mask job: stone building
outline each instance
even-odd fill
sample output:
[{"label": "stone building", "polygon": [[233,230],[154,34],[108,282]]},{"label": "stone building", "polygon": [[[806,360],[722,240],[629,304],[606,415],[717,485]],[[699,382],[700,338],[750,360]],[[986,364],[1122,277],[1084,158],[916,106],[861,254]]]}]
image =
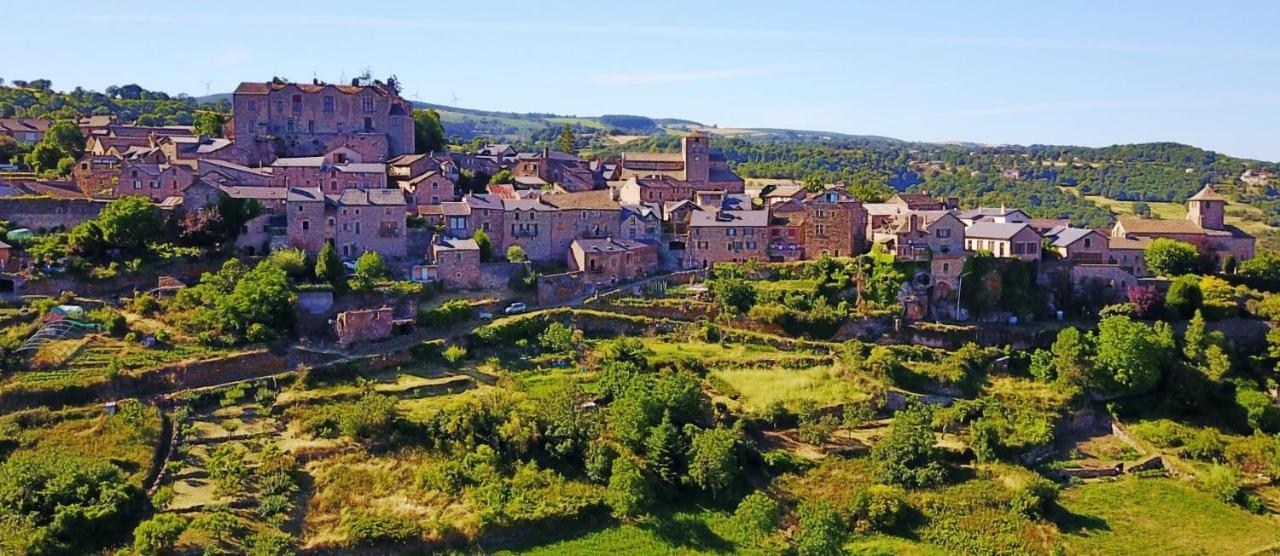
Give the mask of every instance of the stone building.
[{"label": "stone building", "polygon": [[431,247],[433,264],[426,268],[426,277],[439,281],[444,287],[452,289],[471,289],[481,287],[480,266],[480,247],[474,239],[460,239],[441,237]]},{"label": "stone building", "polygon": [[282,179],[285,187],[320,187],[326,194],[337,195],[349,189],[386,189],[386,163],[363,163],[363,156],[354,150],[346,147],[339,147],[320,156],[275,159],[272,165],[272,173]]},{"label": "stone building", "polygon": [[160,202],[169,197],[181,197],[184,190],[196,181],[195,173],[187,166],[164,163],[156,164],[125,160],[120,165],[112,196],[117,197],[132,195],[146,196],[156,202]]},{"label": "stone building", "polygon": [[[745,189],[745,181],[730,170],[726,160],[721,156],[710,151],[709,138],[699,131],[681,138],[681,153],[624,153],[619,163],[620,177],[625,180],[634,177],[646,178],[656,176],[665,176],[691,184],[694,188],[706,190],[719,190],[731,193],[743,193]],[[628,202],[638,202],[625,199]]]},{"label": "stone building", "polygon": [[460,177],[459,168],[450,157],[427,154],[408,154],[394,158],[387,164],[387,179],[394,182],[405,193],[410,206],[436,205],[457,200],[457,183]]},{"label": "stone building", "polygon": [[545,147],[540,153],[519,153],[511,163],[510,169],[516,182],[527,187],[539,187],[554,183],[566,192],[580,192],[595,189],[599,181],[590,167],[588,162],[572,154],[551,150]]},{"label": "stone building", "polygon": [[1042,238],[1028,223],[977,222],[965,229],[964,234],[966,250],[972,252],[986,251],[1000,258],[1016,258],[1026,261],[1037,261],[1041,260]]},{"label": "stone building", "polygon": [[571,270],[582,272],[584,281],[588,283],[610,283],[641,278],[654,272],[658,266],[658,250],[655,244],[626,239],[618,239],[610,237],[602,239],[578,239],[571,242],[568,252],[568,263]]},{"label": "stone building", "polygon": [[304,84],[277,82],[246,82],[239,85],[233,95],[234,115],[229,127],[229,137],[239,146],[253,154],[254,162],[269,163],[278,156],[301,157],[321,155],[340,147],[351,148],[369,162],[384,162],[393,157],[414,152],[412,105],[400,96],[394,78],[385,84],[375,81],[370,84],[333,85],[320,83]]},{"label": "stone building", "polygon": [[1094,229],[1067,227],[1050,229],[1043,237],[1049,240],[1048,247],[1059,255],[1062,259],[1081,264],[1105,264],[1112,262],[1109,250],[1109,241],[1106,235]]},{"label": "stone building", "polygon": [[333,240],[339,255],[345,259],[355,259],[367,251],[375,251],[390,260],[403,260],[407,254],[406,215],[406,202],[403,193],[399,189],[371,190],[348,189],[336,197],[332,211],[334,222]]},{"label": "stone building", "polygon": [[691,213],[683,264],[683,268],[708,268],[717,263],[727,262],[768,261],[767,251],[769,212],[765,210],[750,210],[722,211],[699,211]]},{"label": "stone building", "polygon": [[885,245],[889,253],[893,253],[898,260],[909,261],[926,261],[938,255],[946,255],[963,253],[965,246],[965,226],[951,211],[937,210],[908,211],[885,224],[885,228],[875,232],[874,241]]},{"label": "stone building", "polygon": [[867,213],[859,200],[841,186],[827,186],[824,190],[810,195],[799,203],[807,210],[803,228],[805,234],[804,251],[806,258],[815,259],[822,255],[839,256],[851,256],[862,253],[866,248],[866,229],[868,218]]},{"label": "stone building", "polygon": [[1207,186],[1188,199],[1188,213],[1184,220],[1157,220],[1134,217],[1121,217],[1111,231],[1111,236],[1130,239],[1143,238],[1153,239],[1166,238],[1191,243],[1205,253],[1219,260],[1230,255],[1241,261],[1252,258],[1255,253],[1255,238],[1237,227],[1225,224],[1225,206],[1228,200]]},{"label": "stone building", "polygon": [[344,350],[358,342],[382,339],[391,337],[394,326],[394,317],[392,308],[385,306],[375,309],[365,309],[345,311],[338,314],[332,322],[338,338],[338,343]]},{"label": "stone building", "polygon": [[0,136],[7,136],[19,143],[35,143],[42,140],[53,122],[45,119],[23,118],[0,118]]}]

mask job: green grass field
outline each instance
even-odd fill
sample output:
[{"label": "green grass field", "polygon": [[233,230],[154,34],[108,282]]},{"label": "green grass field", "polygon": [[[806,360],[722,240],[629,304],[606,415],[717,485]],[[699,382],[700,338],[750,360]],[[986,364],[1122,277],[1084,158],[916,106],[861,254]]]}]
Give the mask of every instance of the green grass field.
[{"label": "green grass field", "polygon": [[831,368],[823,366],[797,370],[766,368],[762,369],[720,369],[712,371],[711,375],[731,385],[739,395],[746,411],[759,411],[778,401],[791,405],[800,400],[812,400],[820,406],[825,406],[861,400],[867,396],[866,392],[853,383],[841,377]]},{"label": "green grass field", "polygon": [[553,542],[532,548],[523,548],[505,551],[497,554],[557,555],[566,554],[642,554],[691,555],[740,553],[745,554],[766,554],[739,542],[731,521],[731,513],[723,510],[704,508],[691,508],[670,512],[659,512],[659,515],[642,519],[635,523],[619,524],[586,532],[574,538]]},{"label": "green grass field", "polygon": [[1274,519],[1250,514],[1240,508],[1224,504],[1210,496],[1174,479],[1140,479],[1129,478],[1118,481],[1092,483],[1065,490],[1058,502],[1069,514],[1058,522],[1064,534],[1063,540],[1070,552],[1080,554],[1192,554],[1196,553],[1247,554],[1280,547],[1280,526]]}]

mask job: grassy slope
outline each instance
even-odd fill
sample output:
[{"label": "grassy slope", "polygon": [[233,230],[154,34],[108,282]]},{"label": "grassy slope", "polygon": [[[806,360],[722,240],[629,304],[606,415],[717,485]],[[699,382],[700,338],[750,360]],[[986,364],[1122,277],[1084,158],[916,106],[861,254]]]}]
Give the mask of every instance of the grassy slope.
[{"label": "grassy slope", "polygon": [[732,369],[714,370],[711,374],[730,384],[740,393],[744,408],[748,411],[761,411],[777,400],[787,403],[805,399],[812,400],[820,406],[825,406],[864,399],[868,395],[851,382],[839,378],[835,370],[828,367],[812,367],[794,370],[768,368],[762,369]]},{"label": "grassy slope", "polygon": [[1060,503],[1071,515],[1061,523],[1065,543],[1072,552],[1082,554],[1189,554],[1207,549],[1220,554],[1244,554],[1280,544],[1280,528],[1273,519],[1251,515],[1239,508],[1221,503],[1209,495],[1172,479],[1130,479],[1111,482],[1099,482],[1068,489],[1061,496]]},{"label": "grassy slope", "polygon": [[[1260,236],[1267,232],[1275,231],[1277,228],[1267,225],[1262,219],[1266,217],[1261,210],[1251,205],[1233,202],[1229,202],[1227,206],[1226,224],[1236,226],[1245,231],[1256,236]],[[1171,220],[1182,219],[1186,217],[1186,207],[1183,203],[1163,202],[1147,202],[1153,218]],[[1122,201],[1094,195],[1087,195],[1086,199],[1101,207],[1121,216],[1134,214],[1135,201]],[[1061,188],[1074,194],[1079,194],[1076,188]]]}]

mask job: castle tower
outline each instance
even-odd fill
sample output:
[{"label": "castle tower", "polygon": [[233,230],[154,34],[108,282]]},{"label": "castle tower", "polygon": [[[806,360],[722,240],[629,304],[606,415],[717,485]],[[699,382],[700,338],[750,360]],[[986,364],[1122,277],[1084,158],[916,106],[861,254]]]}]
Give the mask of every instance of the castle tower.
[{"label": "castle tower", "polygon": [[1225,206],[1227,199],[1213,190],[1210,186],[1206,186],[1188,200],[1188,210],[1187,219],[1197,223],[1201,228],[1211,230],[1224,230],[1224,222]]},{"label": "castle tower", "polygon": [[689,182],[702,183],[709,181],[709,175],[710,165],[709,140],[707,136],[699,132],[695,132],[682,138],[682,152],[684,160],[684,180]]}]

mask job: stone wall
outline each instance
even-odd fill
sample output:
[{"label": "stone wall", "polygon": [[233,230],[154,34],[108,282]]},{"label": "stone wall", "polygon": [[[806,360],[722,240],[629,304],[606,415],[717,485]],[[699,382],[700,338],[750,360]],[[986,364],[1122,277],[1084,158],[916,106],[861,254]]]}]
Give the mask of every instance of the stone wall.
[{"label": "stone wall", "polygon": [[584,279],[582,271],[574,271],[565,273],[541,276],[538,281],[537,290],[537,297],[539,305],[544,305],[560,303],[576,298],[587,293],[590,287]]},{"label": "stone wall", "polygon": [[304,292],[299,292],[297,304],[298,309],[308,314],[315,315],[324,314],[331,310],[334,304],[334,296],[332,291],[306,291]]},{"label": "stone wall", "polygon": [[80,223],[97,218],[106,202],[83,199],[15,198],[0,199],[0,220],[9,220],[16,227],[26,227],[34,230],[51,229],[59,227],[69,229]]}]

